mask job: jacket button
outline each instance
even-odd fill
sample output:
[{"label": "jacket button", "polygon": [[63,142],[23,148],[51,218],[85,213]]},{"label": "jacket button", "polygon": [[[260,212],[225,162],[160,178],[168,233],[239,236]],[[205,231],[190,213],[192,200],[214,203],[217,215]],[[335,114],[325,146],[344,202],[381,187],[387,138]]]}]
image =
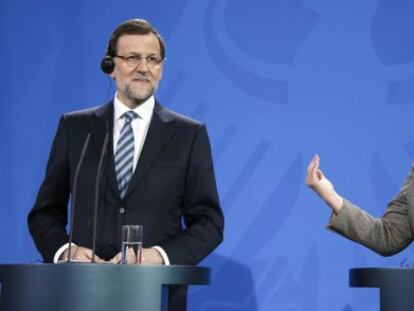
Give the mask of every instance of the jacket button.
[{"label": "jacket button", "polygon": [[119,213],[122,214],[126,213],[125,212],[125,211],[124,207],[120,207],[119,209]]}]

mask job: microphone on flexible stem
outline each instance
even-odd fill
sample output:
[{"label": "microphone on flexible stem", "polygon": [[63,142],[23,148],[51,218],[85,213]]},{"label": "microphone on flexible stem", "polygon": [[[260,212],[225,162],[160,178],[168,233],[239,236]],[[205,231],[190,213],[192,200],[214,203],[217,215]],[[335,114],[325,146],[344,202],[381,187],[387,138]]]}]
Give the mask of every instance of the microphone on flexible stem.
[{"label": "microphone on flexible stem", "polygon": [[99,193],[100,178],[102,174],[102,170],[105,157],[107,152],[107,148],[109,139],[108,128],[108,123],[107,125],[107,129],[103,145],[100,156],[100,160],[97,169],[95,188],[94,214],[93,227],[93,241],[92,254],[92,258],[91,262],[95,264],[96,242],[97,220],[98,213]]},{"label": "microphone on flexible stem", "polygon": [[73,185],[73,187],[71,205],[71,212],[70,225],[69,242],[69,246],[68,257],[67,262],[71,262],[71,249],[73,238],[73,227],[74,221],[75,207],[77,188],[78,175],[79,175],[80,168],[84,159],[89,142],[91,134],[89,133],[88,133],[84,143],[82,149],[78,164],[76,168]]}]

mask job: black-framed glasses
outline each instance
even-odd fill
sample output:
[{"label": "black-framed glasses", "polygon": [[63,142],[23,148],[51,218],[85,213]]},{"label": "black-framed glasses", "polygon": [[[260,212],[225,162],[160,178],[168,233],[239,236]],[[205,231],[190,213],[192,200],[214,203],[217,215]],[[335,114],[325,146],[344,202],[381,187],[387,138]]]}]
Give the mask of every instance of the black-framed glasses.
[{"label": "black-framed glasses", "polygon": [[127,56],[117,55],[113,56],[123,59],[126,62],[127,66],[131,67],[135,67],[142,62],[144,58],[148,67],[153,68],[160,65],[163,60],[159,56],[153,55],[148,55],[132,54]]}]

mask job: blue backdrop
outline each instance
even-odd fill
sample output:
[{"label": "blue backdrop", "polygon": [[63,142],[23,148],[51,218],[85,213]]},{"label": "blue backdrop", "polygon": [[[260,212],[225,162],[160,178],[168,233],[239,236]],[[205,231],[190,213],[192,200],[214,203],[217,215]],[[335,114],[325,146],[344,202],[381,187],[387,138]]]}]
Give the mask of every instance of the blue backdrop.
[{"label": "blue backdrop", "polygon": [[214,276],[211,287],[193,287],[190,295],[189,310],[292,310],[327,311],[378,310],[378,292],[374,289],[349,289],[348,284],[348,268],[360,266],[399,266],[403,258],[414,261],[414,254],[410,248],[396,256],[385,258],[325,230],[330,211],[304,184],[306,166],[314,153],[321,154],[323,170],[335,184],[337,191],[378,217],[384,212],[387,203],[400,188],[414,157],[414,42],[412,38],[414,2],[407,0],[221,0],[127,1],[1,0],[0,11],[2,77],[0,85],[0,144],[2,148],[0,164],[0,263],[30,262],[40,258],[27,231],[26,216],[31,208],[41,181],[59,116],[64,112],[104,103],[112,97],[114,86],[98,68],[110,34],[116,25],[129,18],[140,17],[150,20],[166,38],[168,57],[157,98],[171,108],[207,123],[211,138],[219,191],[226,218],[225,242],[202,264],[213,267]]}]

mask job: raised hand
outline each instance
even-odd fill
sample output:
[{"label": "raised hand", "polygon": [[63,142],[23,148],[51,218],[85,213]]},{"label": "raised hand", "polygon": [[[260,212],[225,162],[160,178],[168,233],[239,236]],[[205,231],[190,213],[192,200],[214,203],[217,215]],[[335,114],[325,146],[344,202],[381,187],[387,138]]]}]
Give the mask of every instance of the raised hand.
[{"label": "raised hand", "polygon": [[332,208],[334,212],[338,213],[342,207],[343,203],[343,198],[337,194],[332,183],[327,179],[319,167],[320,167],[320,159],[319,155],[315,155],[309,164],[307,170],[306,180],[306,184],[313,190]]}]

